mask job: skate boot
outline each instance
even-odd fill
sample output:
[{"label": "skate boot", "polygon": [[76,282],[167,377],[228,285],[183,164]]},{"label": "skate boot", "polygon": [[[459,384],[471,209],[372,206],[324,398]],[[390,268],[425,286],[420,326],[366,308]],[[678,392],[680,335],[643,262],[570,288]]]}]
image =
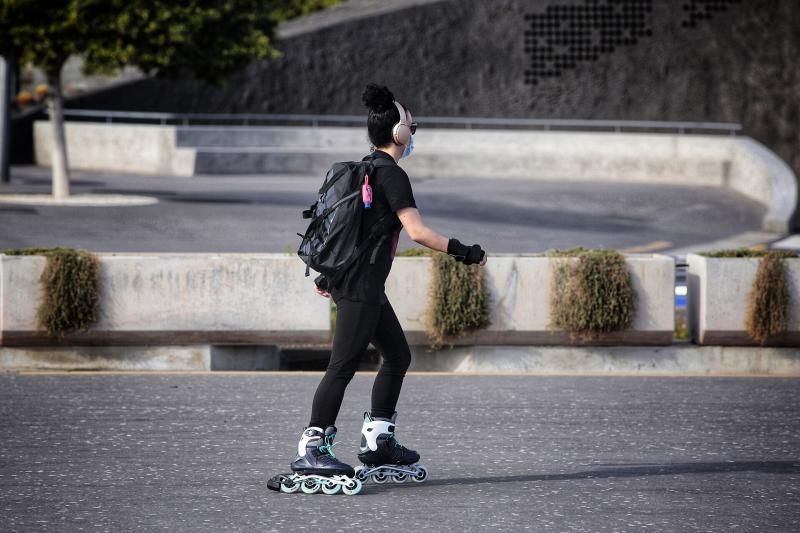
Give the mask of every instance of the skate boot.
[{"label": "skate boot", "polygon": [[361,490],[362,482],[354,476],[354,469],[336,458],[333,452],[334,440],[336,432],[335,426],[330,426],[325,430],[315,426],[305,429],[298,444],[298,455],[290,466],[294,474],[280,474],[270,479],[267,484],[270,489],[286,493],[293,493],[299,490],[307,494],[314,494],[321,491],[325,494],[337,494],[340,490],[347,495],[355,495]]},{"label": "skate boot", "polygon": [[411,480],[418,482],[424,482],[428,477],[428,471],[426,467],[421,465],[416,465],[420,458],[418,453],[403,446],[397,441],[394,434],[395,428],[396,411],[391,419],[381,418],[373,418],[370,414],[365,412],[363,421],[361,445],[358,456],[364,466],[359,466],[355,469],[356,477],[365,482],[370,479],[378,483],[384,483],[390,479],[398,484]]}]

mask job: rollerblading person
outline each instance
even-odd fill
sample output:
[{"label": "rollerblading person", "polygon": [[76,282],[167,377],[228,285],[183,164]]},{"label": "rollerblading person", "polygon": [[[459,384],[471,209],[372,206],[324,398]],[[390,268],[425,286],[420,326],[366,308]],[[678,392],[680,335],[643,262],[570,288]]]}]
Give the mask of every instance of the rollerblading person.
[{"label": "rollerblading person", "polygon": [[[369,111],[366,123],[372,152],[359,161],[335,162],[328,171],[315,203],[301,215],[310,221],[297,252],[305,264],[306,276],[312,269],[320,274],[314,280],[316,293],[337,303],[337,316],[328,365],[313,397],[309,422],[298,447],[298,456],[291,465],[292,473],[278,475],[269,480],[268,488],[285,493],[357,494],[363,480],[424,481],[428,475],[426,467],[417,465],[419,454],[399,444],[394,434],[395,409],[406,373],[411,363],[411,352],[399,320],[385,292],[385,282],[390,272],[402,230],[414,241],[424,247],[447,254],[466,265],[484,265],[488,258],[479,244],[468,245],[442,235],[425,225],[417,208],[410,178],[398,162],[412,155],[417,124],[408,108],[396,100],[387,87],[369,83],[361,98]],[[336,420],[347,388],[370,344],[380,352],[382,361],[372,386],[370,411],[364,418],[364,439],[358,472],[336,459],[332,451]]]}]

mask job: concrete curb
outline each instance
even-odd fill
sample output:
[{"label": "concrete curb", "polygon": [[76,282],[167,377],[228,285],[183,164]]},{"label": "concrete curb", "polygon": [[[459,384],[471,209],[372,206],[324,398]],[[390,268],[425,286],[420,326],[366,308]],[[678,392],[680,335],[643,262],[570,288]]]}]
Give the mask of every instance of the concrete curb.
[{"label": "concrete curb", "polygon": [[0,347],[0,371],[49,370],[136,370],[159,371],[198,371],[211,369],[211,351],[209,346],[132,346],[100,347],[94,346],[55,348],[40,348],[34,347],[16,348]]},{"label": "concrete curb", "polygon": [[[663,347],[565,347],[543,346],[472,346],[433,351],[425,347],[413,346],[411,372],[444,372],[458,374],[493,374],[643,376],[757,376],[800,377],[800,350],[788,348],[769,348],[702,346],[686,344]],[[97,370],[104,371],[202,372],[213,370],[266,371],[280,371],[283,356],[275,346],[188,346],[31,348],[0,348],[0,372]]]},{"label": "concrete curb", "polygon": [[431,353],[424,347],[412,347],[413,359],[411,371],[448,371],[458,373],[510,373],[576,375],[694,375],[708,376],[717,375],[762,375],[800,377],[800,350],[789,348],[766,348],[702,346],[688,344],[663,347],[585,347],[499,346],[461,347]]}]

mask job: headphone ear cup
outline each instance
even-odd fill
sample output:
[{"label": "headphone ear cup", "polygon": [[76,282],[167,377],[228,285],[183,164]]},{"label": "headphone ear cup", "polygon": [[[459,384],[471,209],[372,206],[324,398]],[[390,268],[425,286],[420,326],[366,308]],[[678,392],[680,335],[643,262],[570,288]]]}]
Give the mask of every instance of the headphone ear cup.
[{"label": "headphone ear cup", "polygon": [[401,145],[406,145],[410,142],[411,136],[411,132],[409,127],[404,124],[399,123],[394,126],[393,131],[393,138],[396,144]]}]

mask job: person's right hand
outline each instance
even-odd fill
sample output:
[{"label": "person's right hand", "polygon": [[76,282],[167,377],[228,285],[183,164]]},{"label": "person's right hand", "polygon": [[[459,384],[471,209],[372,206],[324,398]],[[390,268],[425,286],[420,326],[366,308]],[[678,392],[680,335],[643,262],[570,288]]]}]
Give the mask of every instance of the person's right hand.
[{"label": "person's right hand", "polygon": [[329,292],[319,288],[320,287],[315,287],[316,292],[320,295],[327,298],[330,297],[330,293]]},{"label": "person's right hand", "polygon": [[330,293],[328,290],[328,281],[326,277],[321,274],[314,279],[315,286],[316,292],[322,296],[326,297],[330,297]]},{"label": "person's right hand", "polygon": [[455,260],[462,262],[466,265],[478,264],[482,265],[485,264],[485,252],[478,244],[474,244],[471,246],[466,246],[461,243],[457,239],[451,238],[448,243],[447,253],[455,258]]}]

